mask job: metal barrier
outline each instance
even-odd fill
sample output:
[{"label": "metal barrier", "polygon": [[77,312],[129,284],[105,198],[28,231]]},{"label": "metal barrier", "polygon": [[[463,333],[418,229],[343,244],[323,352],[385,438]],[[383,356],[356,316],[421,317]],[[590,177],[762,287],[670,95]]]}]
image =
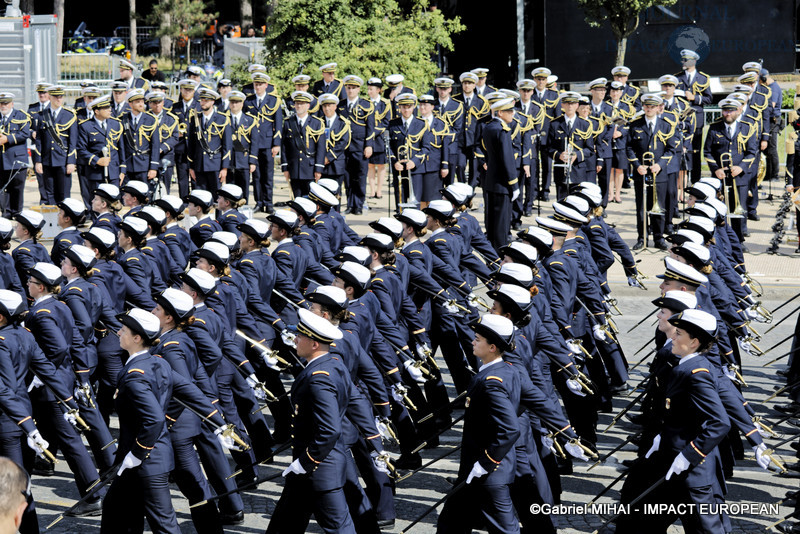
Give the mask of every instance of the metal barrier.
[{"label": "metal barrier", "polygon": [[119,77],[120,56],[105,54],[85,54],[63,53],[58,55],[59,74],[58,83],[67,86],[78,86],[82,80],[93,80],[98,87],[103,87]]}]

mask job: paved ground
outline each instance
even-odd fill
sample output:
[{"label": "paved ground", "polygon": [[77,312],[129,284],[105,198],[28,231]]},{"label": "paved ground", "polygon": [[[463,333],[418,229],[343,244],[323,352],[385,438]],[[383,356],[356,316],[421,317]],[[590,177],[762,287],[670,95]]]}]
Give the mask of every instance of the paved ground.
[{"label": "paved ground", "polygon": [[[773,256],[762,253],[771,237],[772,214],[778,210],[778,202],[761,204],[762,221],[749,223],[753,236],[747,246],[756,254],[748,254],[746,258],[751,274],[765,286],[764,305],[772,310],[786,299],[800,291],[800,263],[792,253],[796,245],[782,245],[781,252],[788,255]],[[610,281],[623,315],[615,319],[622,333],[621,341],[631,363],[641,358],[632,354],[652,336],[653,330],[650,319],[629,334],[627,330],[653,309],[649,301],[658,296],[657,280],[651,277],[660,272],[663,253],[647,250],[637,255],[642,272],[650,276],[647,292],[628,288],[618,266],[612,267]],[[457,473],[457,453],[398,485],[396,499],[398,519],[394,532],[399,532],[451,488],[444,478]],[[797,479],[782,478],[759,469],[751,459],[737,465],[734,477],[728,481],[728,503],[776,503],[787,490],[798,488]],[[562,501],[566,506],[586,503],[619,474],[615,463],[633,456],[632,446],[627,446],[608,463],[587,471],[588,465],[576,465],[575,473],[562,479],[564,490]],[[73,503],[77,493],[64,461],[57,465],[57,476],[49,478],[34,477],[34,488],[42,529],[62,511]],[[780,414],[769,408],[775,403],[760,404],[782,381],[774,374],[779,365],[762,369],[763,363],[789,350],[787,342],[763,358],[746,357],[744,363],[744,374],[749,384],[744,394],[761,414],[775,422]],[[263,532],[282,486],[280,480],[244,495],[247,514],[245,525],[225,530],[229,532],[250,533]],[[563,533],[592,532],[604,521],[600,516],[574,513],[554,514],[557,526]],[[733,518],[735,532],[758,532],[792,510],[782,507],[776,513],[738,515]],[[632,228],[632,193],[627,193],[621,205],[613,204],[607,220],[615,222],[623,238],[631,244],[635,238]],[[58,533],[95,532],[99,530],[99,520],[66,518],[49,531]],[[373,209],[360,217],[347,217],[360,234],[369,231],[366,223],[388,213],[385,192],[383,201],[369,201]],[[627,437],[630,427],[620,423],[602,436],[598,445],[601,452],[610,450]],[[768,334],[760,345],[765,350],[791,333],[795,321],[793,317]],[[174,490],[174,500],[183,532],[193,532],[187,502]],[[436,450],[423,452],[423,458],[430,459],[459,443],[459,427],[443,436],[441,447]],[[261,467],[260,474],[265,476],[287,466],[291,457],[282,454],[271,466]],[[414,528],[413,532],[434,532],[437,514],[433,513]],[[775,430],[781,435],[773,443],[796,431],[795,427],[783,425]],[[602,504],[616,502],[619,496],[615,488],[601,499]],[[785,460],[792,461],[794,451],[785,444],[779,451]],[[631,382],[638,382],[643,378],[641,366],[632,373]],[[630,399],[617,397],[614,402],[616,412]],[[599,428],[604,429],[613,416],[601,415]],[[35,198],[35,184],[28,183],[28,198]],[[795,306],[790,305],[776,314],[778,320]],[[276,196],[279,200],[288,194],[282,184]],[[320,532],[313,523],[308,531]],[[669,532],[682,532],[676,525]],[[552,212],[543,206],[543,215]],[[759,326],[761,333],[768,327]],[[475,214],[483,218],[478,209]]]}]

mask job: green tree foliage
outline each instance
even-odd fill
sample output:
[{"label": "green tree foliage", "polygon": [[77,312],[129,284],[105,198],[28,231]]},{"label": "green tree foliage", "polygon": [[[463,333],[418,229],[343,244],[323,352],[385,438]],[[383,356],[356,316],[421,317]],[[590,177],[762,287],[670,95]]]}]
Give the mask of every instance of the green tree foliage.
[{"label": "green tree foliage", "polygon": [[635,32],[639,25],[640,13],[653,6],[669,6],[675,4],[677,0],[575,0],[584,12],[587,24],[594,27],[600,27],[607,21],[617,41],[617,50],[616,65],[624,64],[627,42],[627,38]]},{"label": "green tree foliage", "polygon": [[[159,37],[166,37],[174,39],[179,39],[183,38],[181,42],[189,38],[196,37],[202,35],[206,28],[214,19],[218,17],[218,13],[208,13],[203,11],[207,8],[205,0],[159,0],[153,7],[153,11],[148,18],[149,22],[160,27],[155,34]],[[187,61],[189,61],[189,48],[187,45]]]},{"label": "green tree foliage", "polygon": [[[297,74],[300,65],[305,65],[304,72],[311,75],[313,80],[320,78],[318,67],[333,60],[338,63],[337,78],[353,73],[365,79],[373,76],[384,77],[393,73],[403,73],[408,86],[427,90],[438,73],[438,67],[431,59],[439,45],[444,51],[452,48],[451,36],[465,28],[457,19],[447,20],[440,11],[428,8],[428,0],[414,0],[411,7],[403,11],[396,0],[281,0],[268,23],[267,46],[268,54],[264,62],[273,81],[284,95],[293,89],[291,78]],[[238,77],[244,74],[239,66],[231,75]]]}]

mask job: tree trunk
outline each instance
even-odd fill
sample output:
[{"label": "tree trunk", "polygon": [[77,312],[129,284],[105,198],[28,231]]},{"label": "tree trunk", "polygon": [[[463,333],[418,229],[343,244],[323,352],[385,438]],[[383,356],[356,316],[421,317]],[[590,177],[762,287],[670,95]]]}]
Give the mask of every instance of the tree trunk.
[{"label": "tree trunk", "polygon": [[63,53],[64,22],[65,10],[65,0],[54,0],[54,6],[53,10],[56,16],[56,29],[57,49],[57,53]]},{"label": "tree trunk", "polygon": [[131,61],[136,62],[137,46],[137,32],[136,9],[136,0],[129,0],[129,16],[130,38],[130,47]]},{"label": "tree trunk", "polygon": [[617,51],[615,67],[616,66],[624,65],[624,62],[626,53],[627,41],[627,37],[622,37],[617,39]]},{"label": "tree trunk", "polygon": [[[163,35],[160,40],[160,53],[162,58],[166,58],[170,56],[171,49],[172,45],[172,37],[168,35]],[[170,27],[171,23],[171,14],[165,13],[162,18],[161,25],[162,31],[165,29]]]},{"label": "tree trunk", "polygon": [[243,32],[245,28],[253,23],[253,7],[252,0],[240,0],[240,13],[241,25]]}]

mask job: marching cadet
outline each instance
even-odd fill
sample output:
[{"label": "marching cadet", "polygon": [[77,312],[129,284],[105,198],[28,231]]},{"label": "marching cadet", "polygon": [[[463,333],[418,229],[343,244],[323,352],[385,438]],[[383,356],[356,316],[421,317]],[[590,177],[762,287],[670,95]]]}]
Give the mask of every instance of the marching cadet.
[{"label": "marching cadet", "polygon": [[185,198],[190,189],[189,185],[190,177],[189,172],[188,133],[191,111],[200,112],[201,108],[196,95],[197,84],[193,80],[183,79],[178,82],[180,90],[180,99],[172,106],[172,111],[178,118],[178,141],[174,148],[174,153],[178,185],[178,197]]},{"label": "marching cadet", "polygon": [[229,112],[232,131],[231,137],[232,141],[231,163],[229,169],[231,174],[225,182],[235,184],[241,188],[246,205],[249,199],[251,175],[257,170],[259,148],[255,141],[254,135],[257,120],[254,116],[243,111],[246,95],[239,91],[231,91],[228,98],[229,104]]},{"label": "marching cadet", "polygon": [[695,113],[695,130],[698,134],[692,137],[691,170],[691,183],[697,182],[701,178],[702,154],[702,134],[705,123],[703,107],[712,103],[712,94],[710,88],[710,77],[706,74],[697,70],[696,65],[701,56],[695,51],[684,49],[680,51],[682,71],[676,75],[678,82],[677,88],[684,91],[684,97],[690,104]]},{"label": "marching cadet", "polygon": [[342,85],[341,81],[335,78],[337,63],[333,62],[322,65],[319,69],[322,75],[322,79],[315,82],[311,91],[311,93],[318,97],[323,94],[333,94],[338,98],[342,98]]},{"label": "marching cadet", "polygon": [[[310,75],[300,74],[293,77],[291,81],[294,85],[296,91],[307,92],[309,95]],[[309,114],[316,115],[319,111],[319,107],[317,97],[311,94],[311,100],[308,112]],[[285,100],[288,112],[286,119],[290,115],[295,108],[293,97],[290,95]]]},{"label": "marching cadet", "polygon": [[120,59],[120,64],[119,68],[120,78],[114,81],[120,81],[126,84],[126,90],[130,91],[134,89],[142,89],[142,91],[147,91],[149,87],[148,81],[140,77],[134,77],[133,71],[137,68],[134,64],[124,59]]},{"label": "marching cadet", "polygon": [[345,165],[347,189],[347,208],[345,212],[360,215],[366,206],[366,188],[369,160],[373,153],[375,141],[375,109],[371,101],[360,96],[360,92],[363,81],[359,76],[349,75],[342,80],[346,95],[338,104],[336,109],[338,116],[350,123],[350,143],[345,152]]},{"label": "marching cadet", "polygon": [[393,183],[395,191],[395,200],[398,211],[401,203],[410,203],[419,200],[411,194],[415,191],[421,191],[422,183],[422,176],[426,170],[424,165],[428,148],[431,144],[432,135],[427,127],[427,123],[414,115],[418,97],[412,93],[408,92],[399,94],[394,101],[400,113],[389,123],[390,141],[390,148],[392,152],[393,170]]},{"label": "marching cadet", "polygon": [[77,142],[77,119],[74,111],[63,106],[65,91],[64,86],[54,85],[48,88],[51,103],[48,111],[40,113],[40,119],[37,123],[37,133],[32,153],[35,171],[42,174],[47,193],[46,203],[52,205],[68,197],[71,188],[72,176],[77,160],[76,148]]},{"label": "marching cadet", "polygon": [[316,116],[309,114],[309,108],[314,97],[309,93],[302,91],[294,91],[291,98],[294,104],[295,113],[283,122],[283,130],[281,136],[283,153],[281,163],[281,169],[287,182],[292,189],[294,197],[303,196],[309,194],[309,184],[321,178],[323,169],[326,150],[325,127],[323,122]]},{"label": "marching cadet", "polygon": [[711,124],[708,130],[703,151],[705,159],[713,176],[722,181],[727,192],[728,211],[731,215],[731,224],[742,245],[743,251],[747,251],[744,245],[744,233],[746,229],[746,217],[736,217],[747,209],[743,203],[748,201],[749,169],[755,160],[758,152],[758,135],[755,127],[750,123],[738,120],[740,109],[739,103],[732,99],[725,99],[719,103],[723,114],[721,119]]},{"label": "marching cadet", "polygon": [[[758,71],[748,70],[737,79],[741,84],[748,87],[750,91],[744,92],[748,97],[745,108],[741,113],[743,118],[751,117],[749,121],[758,129],[755,134],[760,139],[759,152],[766,150],[770,138],[769,123],[771,115],[770,100],[770,89],[758,83]],[[741,206],[746,210],[748,220],[759,220],[756,210],[758,205],[758,188],[757,177],[760,158],[760,153],[748,172],[749,179],[748,186],[748,197],[746,205]],[[746,67],[754,68],[749,62]]]},{"label": "marching cadet", "polygon": [[156,80],[150,82],[150,90],[149,94],[160,93],[164,93],[163,104],[163,109],[168,111],[172,111],[172,107],[176,104],[173,100],[166,96],[167,91],[168,87],[165,82]]},{"label": "marching cadet", "polygon": [[[608,85],[608,102],[611,107],[611,113],[610,120],[613,125],[612,130],[612,173],[609,182],[609,202],[621,203],[620,196],[629,166],[627,157],[626,146],[628,130],[628,123],[637,113],[633,107],[621,100],[623,92],[623,85],[616,81],[611,81]],[[613,192],[614,198],[610,198]]]},{"label": "marching cadet", "polygon": [[[671,160],[677,156],[680,142],[669,122],[658,116],[659,107],[663,100],[658,95],[648,94],[642,97],[644,115],[630,123],[626,144],[626,148],[629,164],[634,171],[634,185],[637,214],[637,241],[632,250],[638,250],[646,247],[649,236],[645,234],[645,226],[653,233],[655,247],[665,251],[668,247],[664,240],[665,218],[673,210],[669,182],[677,179],[669,173]],[[657,211],[656,205],[661,206],[661,212]]]},{"label": "marching cadet", "polygon": [[119,224],[118,242],[119,248],[122,252],[115,261],[120,264],[127,275],[141,288],[146,288],[153,297],[166,288],[165,282],[162,278],[159,270],[159,266],[155,265],[151,258],[140,250],[145,245],[147,235],[150,229],[146,221],[142,218],[134,216],[128,216]]},{"label": "marching cadet", "polygon": [[[503,89],[497,92],[489,93],[486,97],[491,104],[502,98],[510,97],[514,99],[515,105],[511,134],[514,151],[514,157],[518,178],[523,181],[531,177],[531,166],[533,138],[532,133],[535,129],[532,118],[518,113],[516,106],[520,100],[520,94],[510,89]],[[520,196],[512,204],[511,229],[518,230],[521,226],[521,218],[523,214],[523,205],[522,187],[520,186]]]},{"label": "marching cadet", "polygon": [[115,81],[110,84],[113,100],[112,113],[112,117],[119,118],[130,109],[127,101],[128,87],[125,82],[119,81]]},{"label": "marching cadet", "polygon": [[171,112],[167,110],[165,94],[160,92],[150,92],[147,97],[150,112],[156,119],[156,128],[158,133],[159,151],[159,169],[158,184],[164,186],[166,193],[169,193],[173,178],[175,163],[175,148],[180,138],[180,119]]},{"label": "marching cadet", "polygon": [[14,291],[24,299],[27,297],[20,279],[16,271],[16,266],[13,258],[10,253],[4,253],[11,248],[10,242],[14,233],[14,227],[9,219],[0,218],[0,251],[4,252],[0,257],[0,288]]},{"label": "marching cadet", "polygon": [[243,109],[247,113],[256,117],[256,126],[251,132],[251,143],[255,143],[258,148],[258,167],[253,177],[254,198],[256,202],[255,209],[271,214],[273,210],[273,191],[274,159],[279,155],[281,148],[281,135],[283,119],[280,96],[268,92],[269,76],[261,72],[254,72],[251,77],[253,81],[254,93],[246,98]]},{"label": "marching cadet", "polygon": [[460,74],[459,79],[462,85],[462,93],[453,98],[463,103],[464,109],[464,128],[456,133],[456,142],[462,154],[459,158],[459,162],[463,161],[463,165],[459,165],[455,170],[456,174],[455,179],[467,183],[473,187],[477,187],[480,171],[475,153],[475,148],[479,144],[478,119],[489,113],[489,106],[485,99],[473,91],[478,79],[476,75],[470,72]]},{"label": "marching cadet", "polygon": [[346,462],[342,428],[349,399],[349,385],[337,369],[336,362],[329,354],[330,344],[342,338],[342,332],[329,322],[307,310],[299,309],[298,316],[297,356],[308,362],[292,384],[291,399],[294,410],[293,416],[292,463],[283,473],[285,484],[281,497],[275,507],[266,533],[305,531],[312,512],[320,527],[326,532],[356,533],[343,490]]},{"label": "marching cadet", "polygon": [[100,97],[101,95],[100,89],[95,86],[92,85],[82,88],[81,106],[78,106],[78,101],[76,101],[76,114],[79,120],[80,121],[92,118],[93,114],[90,106],[93,100]]},{"label": "marching cadet", "polygon": [[81,196],[87,210],[92,208],[92,220],[101,212],[94,212],[93,194],[101,184],[118,184],[125,171],[125,146],[122,140],[123,128],[121,121],[111,118],[111,96],[104,96],[89,103],[87,107],[93,111],[93,117],[84,121],[79,124],[77,149],[78,159],[84,170],[81,177]]},{"label": "marching cadet", "polygon": [[486,172],[483,187],[486,196],[485,221],[487,238],[496,251],[508,243],[511,221],[511,205],[520,195],[518,176],[511,137],[514,112],[514,98],[505,98],[491,105],[491,110],[496,116],[483,127],[480,141],[485,160]]},{"label": "marching cadet", "polygon": [[503,354],[514,348],[514,325],[509,319],[495,315],[486,315],[470,325],[475,332],[474,352],[481,364],[467,391],[461,458],[459,466],[457,490],[448,498],[438,520],[437,533],[470,532],[476,522],[486,524],[492,532],[519,532],[519,523],[514,511],[510,493],[510,486],[514,479],[516,456],[514,445],[520,435],[517,413],[520,400],[520,380],[513,368],[503,360]]},{"label": "marching cadet", "polygon": [[121,152],[124,158],[124,165],[120,177],[120,181],[126,179],[148,183],[151,190],[155,188],[153,180],[157,177],[157,171],[159,164],[160,140],[155,117],[146,111],[144,91],[135,89],[129,92],[127,98],[130,110],[123,114],[120,120],[123,126],[122,142],[125,148]]},{"label": "marching cadet", "polygon": [[611,132],[605,127],[605,123],[598,118],[591,115],[591,100],[587,97],[580,97],[577,112],[578,117],[582,118],[590,123],[592,130],[592,137],[594,148],[588,159],[586,169],[587,173],[585,182],[596,183],[600,182],[600,171],[603,169],[604,159],[610,156],[610,140],[609,136]]},{"label": "marching cadet", "polygon": [[374,108],[375,128],[375,134],[373,144],[373,153],[369,159],[368,176],[369,187],[367,192],[368,198],[381,199],[383,186],[386,178],[388,158],[385,133],[392,118],[392,103],[386,98],[381,96],[381,90],[384,84],[380,78],[375,77],[367,79],[367,95]]},{"label": "marching cadet", "polygon": [[548,68],[540,67],[532,70],[531,74],[536,86],[535,90],[532,96],[533,100],[545,107],[545,117],[541,125],[541,134],[539,140],[539,163],[537,167],[541,174],[541,183],[537,175],[534,190],[539,200],[548,202],[550,193],[552,159],[549,150],[549,142],[550,122],[558,116],[560,112],[556,109],[559,104],[559,93],[546,87],[548,78],[552,73]]},{"label": "marching cadet", "polygon": [[451,98],[453,84],[455,83],[453,79],[448,77],[439,77],[434,80],[435,88],[438,98],[434,103],[434,113],[447,125],[449,150],[446,154],[449,164],[453,171],[447,177],[443,177],[443,185],[446,186],[453,182],[455,169],[461,159],[465,160],[459,163],[463,166],[466,162],[466,159],[462,157],[456,141],[457,133],[464,129],[464,108],[463,104]]},{"label": "marching cadet", "polygon": [[188,265],[190,256],[196,248],[192,242],[189,232],[184,228],[178,224],[184,217],[183,213],[185,208],[184,202],[178,197],[171,195],[165,195],[153,203],[165,211],[166,219],[165,230],[159,237],[168,247],[172,256],[178,264],[184,268]]},{"label": "marching cadet", "polygon": [[476,75],[478,79],[475,87],[475,91],[477,95],[484,97],[488,94],[497,91],[497,89],[487,84],[487,78],[489,69],[485,68],[474,68],[469,71]]},{"label": "marching cadet", "polygon": [[350,122],[337,115],[337,106],[340,99],[335,95],[329,93],[320,95],[318,100],[322,111],[321,119],[324,126],[324,154],[322,176],[336,182],[337,186],[335,194],[339,197],[346,170],[346,152],[351,143],[352,133]]},{"label": "marching cadet", "polygon": [[57,204],[59,209],[57,223],[61,230],[54,239],[50,256],[53,264],[60,265],[65,251],[71,246],[75,244],[82,244],[82,239],[76,227],[84,221],[87,211],[82,202],[71,198],[67,198]]},{"label": "marching cadet", "polygon": [[533,203],[537,195],[533,182],[538,175],[540,140],[544,134],[541,129],[547,117],[544,106],[531,98],[537,83],[531,79],[524,79],[517,82],[517,87],[520,97],[516,107],[523,116],[528,117],[532,126],[529,130],[530,162],[530,171],[523,175],[524,195],[522,214],[527,217],[532,215]]},{"label": "marching cadet", "polygon": [[149,350],[154,346],[161,329],[159,319],[151,313],[136,308],[118,317],[123,326],[119,331],[120,345],[129,355],[121,372],[115,403],[120,419],[120,445],[116,455],[120,468],[109,489],[104,502],[105,506],[101,524],[101,533],[117,532],[127,525],[140,523],[143,513],[153,533],[174,534],[180,531],[170,497],[168,479],[174,467],[174,457],[167,428],[167,415],[176,419],[180,413],[170,412],[168,408],[173,398],[177,398],[192,411],[201,415],[205,423],[215,428],[214,433],[226,449],[236,448],[231,436],[233,431],[224,421],[218,411],[195,385],[171,369],[168,362],[151,354]]},{"label": "marching cadet", "polygon": [[[717,331],[717,320],[705,311],[688,309],[674,315],[667,321],[676,328],[672,335],[671,351],[679,360],[670,375],[664,392],[661,431],[655,438],[640,467],[644,475],[639,489],[644,489],[659,481],[659,487],[645,498],[647,502],[678,504],[710,505],[719,504],[722,498],[724,482],[719,480],[720,460],[717,446],[730,429],[730,422],[720,401],[713,375],[709,372],[710,364],[705,355],[714,341]],[[678,515],[687,532],[726,532],[728,520],[724,512],[702,514],[697,509],[682,514],[625,515],[617,525],[617,532],[640,532],[643,526],[661,531],[674,522]]]},{"label": "marching cadet", "polygon": [[213,196],[210,191],[199,189],[194,190],[184,199],[187,203],[188,215],[197,218],[197,222],[190,228],[189,233],[192,241],[197,249],[210,239],[213,233],[222,230],[221,226],[209,213],[213,205]]},{"label": "marching cadet", "polygon": [[231,79],[223,78],[217,82],[217,91],[220,95],[219,99],[214,103],[220,113],[225,113],[229,111],[229,96],[233,89]]},{"label": "marching cadet", "polygon": [[[680,143],[677,156],[672,162],[673,166],[670,173],[678,173],[677,190],[677,199],[682,199],[687,177],[691,170],[691,159],[689,155],[692,149],[692,140],[696,130],[697,117],[693,109],[685,99],[676,94],[676,87],[679,82],[675,76],[669,75],[663,75],[658,80],[664,93],[662,97],[664,110],[674,114],[677,122],[676,129]],[[670,219],[678,217],[676,200]]]},{"label": "marching cadet", "polygon": [[38,262],[50,262],[50,257],[45,247],[39,242],[45,222],[41,213],[24,209],[13,218],[17,223],[15,230],[15,238],[21,243],[12,252],[12,256],[18,276],[29,297],[25,283],[28,277],[28,269]]},{"label": "marching cadet", "polygon": [[621,99],[631,107],[638,111],[642,108],[642,104],[640,100],[641,92],[638,87],[628,84],[628,80],[631,70],[625,66],[617,66],[612,69],[611,72],[613,80],[623,84],[623,93]]},{"label": "marching cadet", "polygon": [[232,137],[229,117],[215,110],[214,103],[219,95],[213,90],[202,88],[198,92],[200,111],[190,111],[189,126],[187,137],[187,158],[190,165],[189,169],[190,177],[197,188],[212,191],[218,190],[221,182],[225,183],[230,162]]},{"label": "marching cadet", "polygon": [[138,212],[149,202],[151,193],[147,183],[134,180],[128,180],[120,189],[122,195],[121,198],[123,206],[130,208],[124,215],[124,219]]},{"label": "marching cadet", "polygon": [[452,133],[444,119],[434,114],[434,97],[430,95],[420,95],[419,100],[419,118],[426,122],[427,129],[430,133],[430,143],[426,148],[427,157],[424,162],[425,171],[421,178],[420,189],[414,188],[420,202],[420,208],[424,209],[432,200],[439,198],[442,186],[447,184],[450,173],[449,159]]},{"label": "marching cadet", "polygon": [[217,192],[217,206],[215,212],[215,216],[223,231],[234,233],[238,239],[240,232],[237,227],[241,223],[245,222],[246,218],[238,209],[245,204],[242,188],[235,184],[227,183],[222,185]]},{"label": "marching cadet", "polygon": [[569,92],[561,94],[562,114],[550,122],[547,137],[547,148],[550,155],[550,160],[554,161],[552,172],[557,191],[557,197],[560,201],[568,194],[570,184],[583,182],[589,174],[590,156],[594,152],[593,129],[590,122],[577,116],[578,101],[580,97],[579,93]]},{"label": "marching cadet", "polygon": [[0,183],[6,184],[2,192],[6,199],[3,216],[11,218],[23,209],[24,199],[24,186],[27,173],[27,141],[31,136],[31,119],[29,115],[21,110],[14,109],[13,100],[13,93],[3,91],[0,95]]},{"label": "marching cadet", "polygon": [[158,270],[161,280],[168,286],[177,282],[186,265],[179,264],[180,258],[173,258],[169,248],[157,237],[164,232],[164,226],[166,222],[166,214],[160,207],[149,205],[142,208],[135,216],[144,219],[148,226],[148,230],[145,236],[145,243],[139,248],[151,261],[154,267]]}]

